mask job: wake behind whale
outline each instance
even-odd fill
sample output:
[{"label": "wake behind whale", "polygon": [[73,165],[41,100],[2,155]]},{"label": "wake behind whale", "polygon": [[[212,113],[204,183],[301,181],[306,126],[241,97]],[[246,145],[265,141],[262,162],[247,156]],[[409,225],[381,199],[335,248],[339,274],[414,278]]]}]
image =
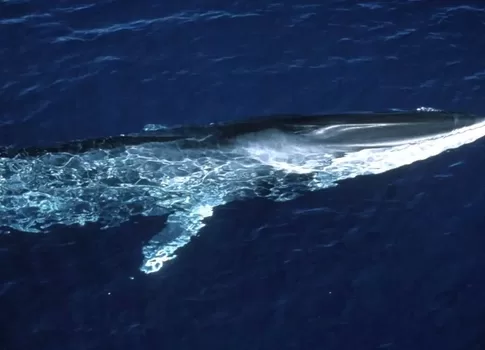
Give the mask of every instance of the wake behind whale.
[{"label": "wake behind whale", "polygon": [[255,197],[263,197],[277,201],[290,200],[305,192],[334,186],[341,180],[367,174],[377,174],[440,154],[444,151],[473,142],[485,135],[485,119],[470,115],[434,111],[428,112],[416,111],[403,113],[371,113],[311,116],[280,116],[204,126],[180,127],[148,131],[136,134],[90,140],[76,141],[50,147],[10,148],[0,149],[0,225],[28,232],[41,232],[56,224],[72,225],[98,221],[106,227],[116,226],[136,215],[168,215],[166,226],[143,248],[144,260],[141,270],[147,273],[158,271],[166,261],[175,258],[177,249],[185,245],[204,225],[204,220],[212,215],[212,208],[234,200]]}]

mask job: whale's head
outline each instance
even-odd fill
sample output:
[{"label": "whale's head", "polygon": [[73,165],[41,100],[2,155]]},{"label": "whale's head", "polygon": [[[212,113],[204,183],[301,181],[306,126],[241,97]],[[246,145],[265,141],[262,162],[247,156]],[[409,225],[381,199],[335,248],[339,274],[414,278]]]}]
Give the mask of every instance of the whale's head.
[{"label": "whale's head", "polygon": [[335,171],[353,176],[373,172],[380,172],[426,158],[473,141],[481,137],[484,129],[485,117],[455,113],[436,112],[421,113],[370,113],[296,117],[281,117],[271,127],[261,128],[253,127],[252,131],[237,136],[238,146],[246,150],[250,156],[277,168],[283,168],[291,172],[324,174]]}]

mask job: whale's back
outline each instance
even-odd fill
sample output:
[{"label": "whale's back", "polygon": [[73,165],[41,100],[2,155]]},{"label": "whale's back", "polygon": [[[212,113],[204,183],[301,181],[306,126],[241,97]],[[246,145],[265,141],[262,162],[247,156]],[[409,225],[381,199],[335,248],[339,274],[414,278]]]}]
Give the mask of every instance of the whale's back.
[{"label": "whale's back", "polygon": [[305,135],[315,142],[337,147],[376,147],[403,144],[414,139],[436,135],[474,124],[483,119],[474,115],[436,111],[430,112],[413,111],[413,112],[331,114],[325,115],[301,115],[293,114],[256,117],[241,121],[203,125],[178,126],[139,133],[73,141],[46,146],[35,146],[18,148],[14,146],[0,147],[0,157],[9,158],[20,156],[36,156],[47,153],[66,153],[77,154],[96,149],[110,149],[127,146],[134,146],[150,142],[165,143],[175,143],[182,148],[202,148],[217,147],[230,144],[241,137],[248,135],[270,131],[278,131],[285,134]]}]

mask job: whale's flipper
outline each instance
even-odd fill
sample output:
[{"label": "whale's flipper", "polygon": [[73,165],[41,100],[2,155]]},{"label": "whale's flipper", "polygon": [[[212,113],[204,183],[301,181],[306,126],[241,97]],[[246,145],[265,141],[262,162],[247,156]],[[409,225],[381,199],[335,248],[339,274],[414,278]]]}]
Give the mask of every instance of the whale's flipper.
[{"label": "whale's flipper", "polygon": [[208,205],[201,205],[188,210],[178,211],[168,216],[166,224],[163,230],[150,239],[150,240],[143,248],[144,261],[140,269],[146,273],[152,273],[161,269],[164,263],[175,258],[176,256],[175,252],[181,247],[187,244],[193,236],[197,235],[201,228],[205,226],[203,220],[207,217],[211,216],[213,207]]},{"label": "whale's flipper", "polygon": [[165,228],[153,237],[150,240],[143,248],[144,259],[141,270],[146,273],[152,273],[161,269],[164,263],[176,257],[175,251],[180,247],[184,245],[189,241],[191,236],[179,222],[171,222],[167,221]]}]

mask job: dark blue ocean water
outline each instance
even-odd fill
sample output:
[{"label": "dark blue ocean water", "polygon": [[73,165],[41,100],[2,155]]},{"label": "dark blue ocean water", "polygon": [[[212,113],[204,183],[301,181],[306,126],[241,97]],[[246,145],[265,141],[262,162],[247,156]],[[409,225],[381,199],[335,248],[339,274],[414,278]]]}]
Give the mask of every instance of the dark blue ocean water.
[{"label": "dark blue ocean water", "polygon": [[[308,194],[296,200],[279,204],[260,199],[235,202],[218,208],[199,237],[181,250],[178,258],[157,274],[145,275],[138,272],[143,244],[163,226],[164,218],[136,218],[116,229],[101,230],[95,223],[81,228],[59,227],[45,236],[15,232],[0,234],[0,349],[485,349],[485,186],[485,140],[427,160],[383,174],[347,180],[335,188]],[[412,109],[424,106],[485,115],[485,4],[481,1],[327,1],[323,4],[292,1],[281,3],[245,1],[25,1],[0,1],[0,145],[31,145],[139,131],[147,123],[170,125],[243,119],[255,115]]]}]

